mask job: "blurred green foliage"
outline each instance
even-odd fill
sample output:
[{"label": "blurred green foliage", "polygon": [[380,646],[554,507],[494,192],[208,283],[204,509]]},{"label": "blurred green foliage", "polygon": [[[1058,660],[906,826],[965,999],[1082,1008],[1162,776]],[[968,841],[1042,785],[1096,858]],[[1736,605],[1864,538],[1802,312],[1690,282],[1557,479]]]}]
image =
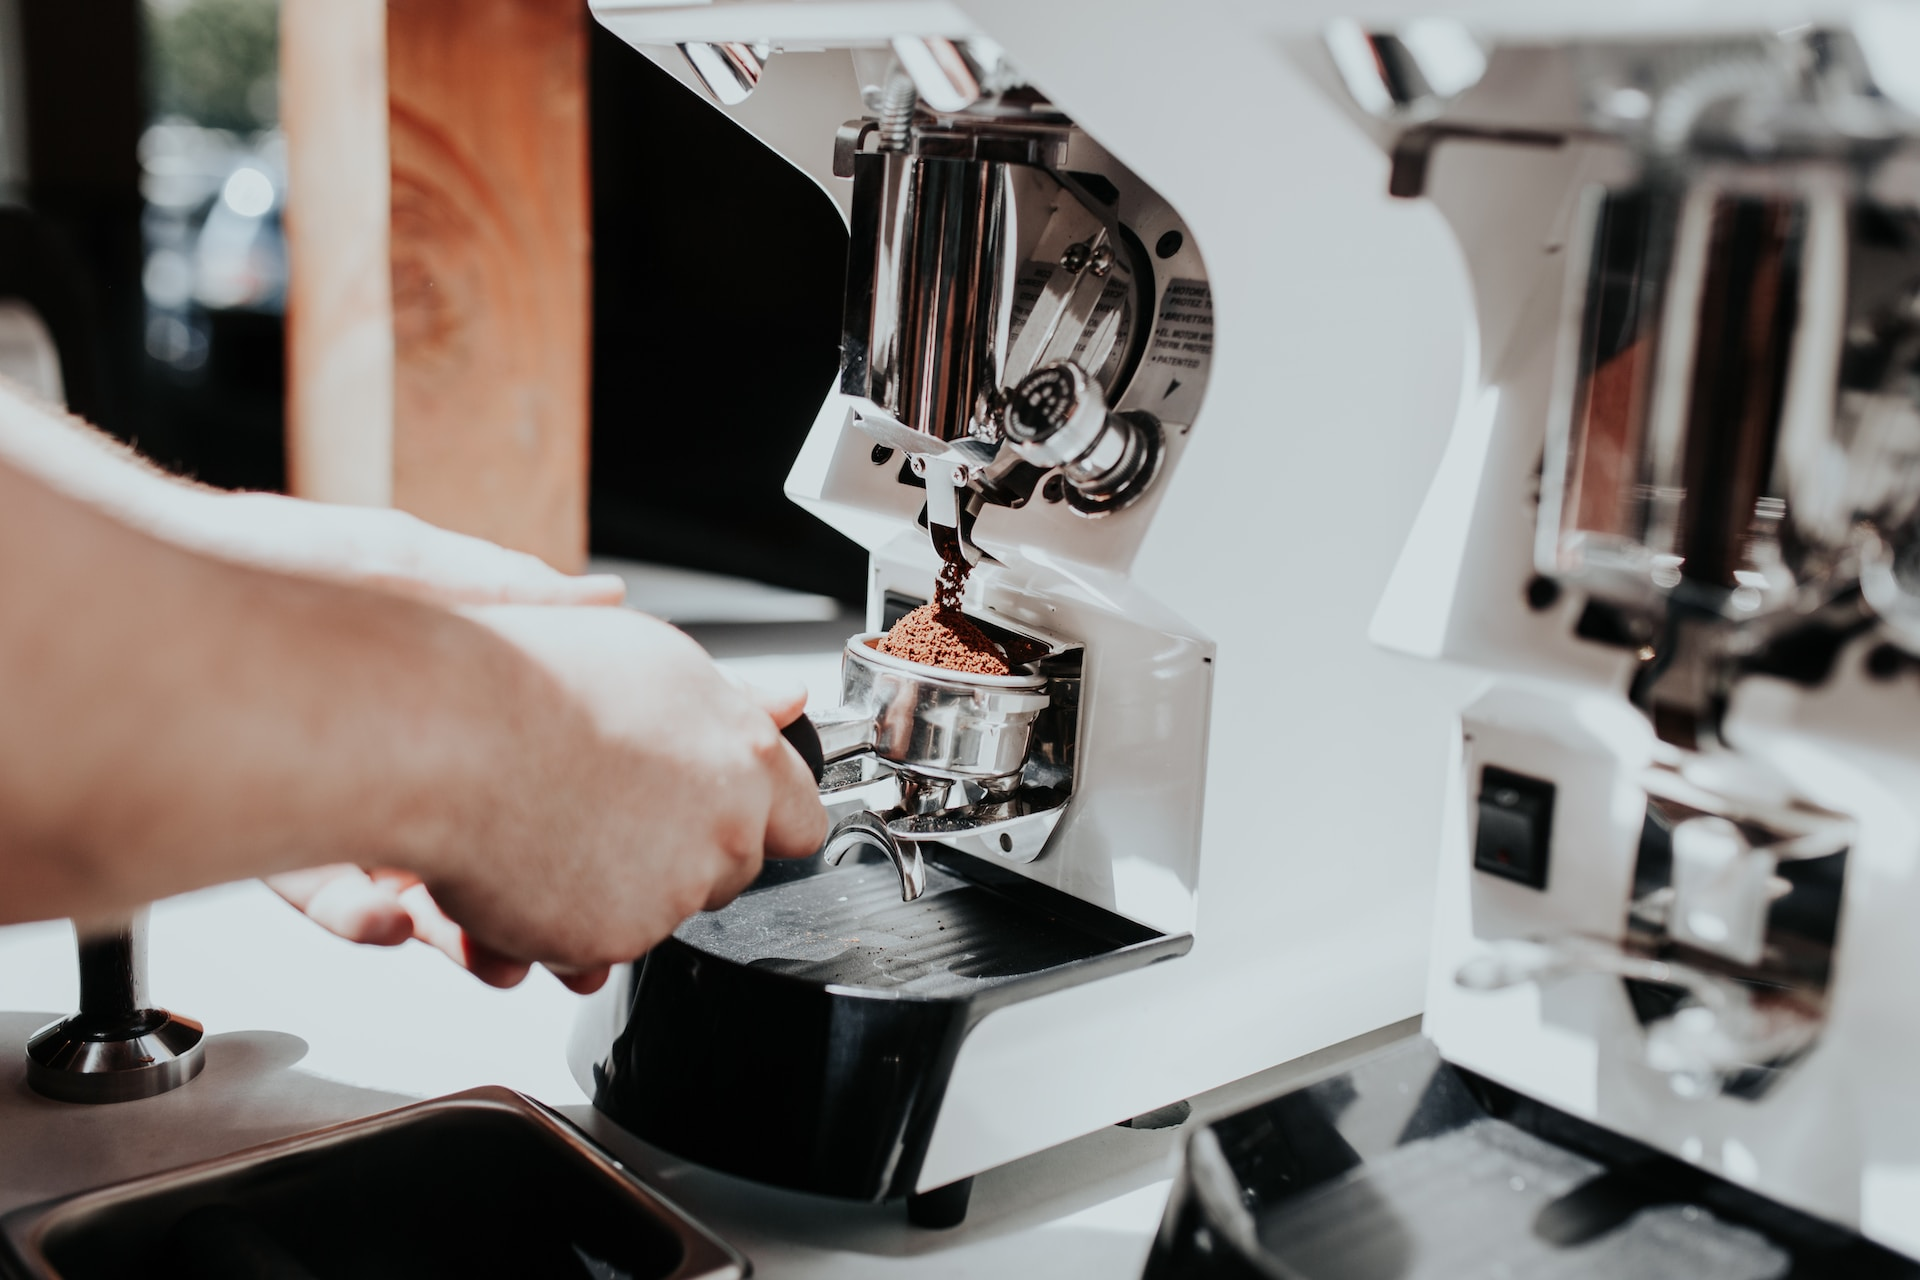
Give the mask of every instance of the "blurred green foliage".
[{"label": "blurred green foliage", "polygon": [[276,124],[278,0],[148,0],[147,15],[151,54],[150,71],[155,115],[183,117],[201,125],[247,133]]}]

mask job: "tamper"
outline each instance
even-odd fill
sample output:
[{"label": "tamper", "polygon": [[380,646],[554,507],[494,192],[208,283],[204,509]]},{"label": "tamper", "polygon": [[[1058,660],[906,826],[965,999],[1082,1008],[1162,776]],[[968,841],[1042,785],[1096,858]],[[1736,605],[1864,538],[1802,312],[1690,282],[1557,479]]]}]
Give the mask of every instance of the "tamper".
[{"label": "tamper", "polygon": [[96,932],[75,921],[80,977],[80,1012],[37,1031],[27,1043],[27,1081],[36,1092],[65,1102],[110,1103],[156,1096],[192,1080],[204,1066],[204,1031],[201,1024],[149,1005],[146,996],[146,934],[149,910],[144,907],[127,920]]}]

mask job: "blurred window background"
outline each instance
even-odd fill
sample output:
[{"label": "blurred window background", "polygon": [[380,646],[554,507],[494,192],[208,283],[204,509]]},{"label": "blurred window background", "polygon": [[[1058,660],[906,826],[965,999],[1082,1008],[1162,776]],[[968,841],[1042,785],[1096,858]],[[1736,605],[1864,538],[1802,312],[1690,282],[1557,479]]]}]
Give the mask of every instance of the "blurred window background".
[{"label": "blurred window background", "polygon": [[[221,487],[284,488],[285,315],[289,285],[282,215],[291,199],[277,102],[278,0],[0,0],[0,367],[66,397],[72,408],[171,468]],[[855,601],[864,596],[865,554],[854,544],[783,497],[784,478],[836,376],[846,233],[837,209],[817,186],[644,56],[592,23],[589,70],[594,249],[590,525],[594,553],[730,574]],[[462,0],[441,0],[447,22],[463,20]]]},{"label": "blurred window background", "polygon": [[143,348],[148,359],[148,448],[170,463],[210,483],[233,487],[280,488],[284,483],[284,320],[288,271],[282,217],[286,195],[285,144],[277,126],[277,0],[146,0],[144,11],[148,120],[141,135]]}]

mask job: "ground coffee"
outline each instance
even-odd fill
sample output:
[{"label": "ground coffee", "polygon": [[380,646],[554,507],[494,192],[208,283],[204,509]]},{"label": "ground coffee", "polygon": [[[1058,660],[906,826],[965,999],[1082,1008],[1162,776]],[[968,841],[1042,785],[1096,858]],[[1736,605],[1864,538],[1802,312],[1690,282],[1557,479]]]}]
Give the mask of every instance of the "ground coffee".
[{"label": "ground coffee", "polygon": [[879,651],[911,661],[970,674],[1007,675],[1011,670],[998,646],[980,628],[956,609],[942,609],[937,601],[917,608],[900,618],[876,646]]},{"label": "ground coffee", "polygon": [[876,647],[881,652],[924,664],[970,674],[1009,675],[1010,666],[1003,650],[960,610],[971,568],[958,537],[949,530],[931,529],[933,544],[944,562],[937,579],[933,602],[915,609],[898,620]]},{"label": "ground coffee", "polygon": [[966,585],[971,572],[971,565],[966,559],[956,538],[935,536],[933,541],[942,558],[943,564],[936,581],[934,602],[941,613],[960,613]]}]

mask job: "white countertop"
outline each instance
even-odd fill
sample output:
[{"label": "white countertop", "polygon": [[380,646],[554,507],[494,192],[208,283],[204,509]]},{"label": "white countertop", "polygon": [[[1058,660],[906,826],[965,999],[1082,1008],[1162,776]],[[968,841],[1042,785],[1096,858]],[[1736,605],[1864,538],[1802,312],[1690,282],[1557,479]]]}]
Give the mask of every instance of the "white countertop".
[{"label": "white countertop", "polygon": [[[1137,1277],[1163,1209],[1185,1130],[1108,1129],[979,1176],[966,1224],[949,1232],[911,1228],[899,1205],[865,1206],[765,1188],[679,1162],[622,1134],[594,1112],[567,1070],[563,1052],[577,999],[542,971],[511,992],[487,989],[420,944],[390,950],[353,947],[314,928],[258,883],[204,891],[156,905],[150,937],[153,998],[208,1027],[207,1069],[175,1093],[137,1102],[94,1107],[48,1101],[27,1090],[23,1046],[33,1030],[73,1009],[77,996],[72,934],[65,922],[0,928],[0,1211],[204,1158],[481,1084],[505,1084],[559,1108],[659,1189],[747,1254],[765,1279],[814,1278]],[[1222,1114],[1407,1030],[1404,1026],[1196,1099],[1196,1117]]]},{"label": "white countertop", "polygon": [[[650,1182],[748,1255],[764,1280],[795,1278],[1137,1277],[1164,1206],[1185,1128],[1152,1131],[1110,1128],[979,1176],[968,1220],[950,1232],[911,1228],[900,1206],[864,1206],[765,1188],[685,1164],[635,1141],[595,1114],[565,1065],[565,1046],[578,999],[541,970],[511,992],[486,988],[419,943],[387,950],[352,946],[321,932],[256,882],[193,893],[155,906],[149,948],[153,999],[207,1026],[207,1066],[200,1077],[171,1095],[92,1108],[42,1099],[25,1086],[23,1048],[33,1030],[75,1009],[77,984],[71,928],[62,922],[0,928],[0,1211],[205,1158],[482,1084],[506,1085],[561,1109]],[[784,654],[765,637],[701,636],[747,679],[803,678],[818,696],[831,694],[838,658],[813,635]],[[1412,1029],[1406,1024],[1195,1099],[1195,1118],[1223,1114]]]}]

